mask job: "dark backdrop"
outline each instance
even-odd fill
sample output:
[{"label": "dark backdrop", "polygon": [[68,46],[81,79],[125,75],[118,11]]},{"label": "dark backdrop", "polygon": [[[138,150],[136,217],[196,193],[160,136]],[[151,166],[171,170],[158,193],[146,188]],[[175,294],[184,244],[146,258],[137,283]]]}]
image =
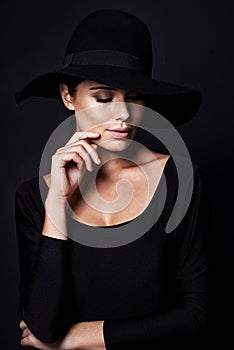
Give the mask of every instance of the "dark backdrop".
[{"label": "dark backdrop", "polygon": [[17,250],[14,217],[14,191],[22,181],[38,175],[40,156],[46,141],[54,129],[64,118],[64,110],[57,101],[32,98],[18,107],[14,102],[14,93],[35,76],[54,69],[60,66],[67,41],[76,23],[90,12],[100,8],[116,8],[128,11],[136,15],[148,24],[152,32],[155,59],[153,72],[155,77],[200,89],[203,94],[203,101],[200,109],[195,118],[188,124],[178,128],[187,145],[192,157],[199,165],[203,173],[204,183],[212,214],[212,227],[209,242],[212,265],[210,288],[211,321],[209,342],[226,341],[232,326],[228,327],[227,318],[230,313],[232,267],[231,260],[233,248],[232,227],[231,191],[233,178],[232,164],[233,146],[233,51],[232,47],[233,33],[233,19],[231,1],[175,1],[171,0],[143,1],[99,1],[95,3],[91,1],[8,1],[1,5],[1,66],[1,174],[2,178],[1,199],[1,297],[1,334],[0,349],[11,350],[19,349],[20,332],[18,326],[20,319],[18,304],[18,277]]}]

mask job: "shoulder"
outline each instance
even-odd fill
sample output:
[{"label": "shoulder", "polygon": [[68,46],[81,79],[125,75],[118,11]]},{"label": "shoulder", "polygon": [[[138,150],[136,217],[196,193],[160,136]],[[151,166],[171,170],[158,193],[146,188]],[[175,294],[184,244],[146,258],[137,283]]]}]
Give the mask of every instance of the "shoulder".
[{"label": "shoulder", "polygon": [[163,164],[168,163],[174,163],[175,166],[180,166],[178,165],[187,166],[192,166],[194,172],[198,172],[200,171],[200,167],[196,161],[189,156],[187,157],[181,155],[177,155],[175,156],[170,154],[160,153],[153,150],[151,150],[151,151],[157,159],[159,161]]},{"label": "shoulder", "polygon": [[41,176],[37,176],[30,179],[28,179],[24,181],[19,184],[15,191],[15,198],[16,204],[20,205],[24,207],[26,206],[29,207],[37,207],[37,208],[42,210],[43,205],[42,198],[42,194],[43,182]]},{"label": "shoulder", "polygon": [[30,179],[28,179],[24,181],[19,184],[15,191],[15,193],[21,196],[22,197],[27,197],[38,191],[39,185],[39,176],[38,176]]},{"label": "shoulder", "polygon": [[160,160],[164,169],[164,174],[166,178],[167,194],[170,198],[171,201],[175,201],[181,189],[186,193],[191,191],[195,193],[200,192],[201,190],[203,176],[202,171],[199,165],[195,160],[188,156],[188,157],[183,156],[179,155],[175,156],[170,154],[164,154],[153,151],[154,155]]},{"label": "shoulder", "polygon": [[151,150],[157,160],[158,161],[159,161],[161,166],[164,168],[167,164],[168,162],[168,168],[170,168],[174,167],[176,169],[175,170],[179,168],[186,168],[190,167],[193,171],[193,173],[198,173],[201,171],[199,166],[197,162],[195,161],[190,157],[189,156],[187,157],[179,155],[175,156],[170,154],[162,153],[160,153],[154,150]]},{"label": "shoulder", "polygon": [[165,161],[165,164],[167,160],[171,157],[170,154],[168,154],[160,153],[154,150],[151,150],[151,151],[156,159],[161,162],[164,163]]}]

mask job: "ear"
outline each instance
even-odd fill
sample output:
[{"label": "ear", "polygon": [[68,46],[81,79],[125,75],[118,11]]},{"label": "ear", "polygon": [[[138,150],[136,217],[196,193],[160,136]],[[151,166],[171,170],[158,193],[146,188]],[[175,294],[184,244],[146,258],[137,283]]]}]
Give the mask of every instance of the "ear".
[{"label": "ear", "polygon": [[64,104],[69,110],[75,110],[73,103],[73,101],[72,97],[69,93],[67,85],[66,85],[62,83],[60,85],[60,94]]}]

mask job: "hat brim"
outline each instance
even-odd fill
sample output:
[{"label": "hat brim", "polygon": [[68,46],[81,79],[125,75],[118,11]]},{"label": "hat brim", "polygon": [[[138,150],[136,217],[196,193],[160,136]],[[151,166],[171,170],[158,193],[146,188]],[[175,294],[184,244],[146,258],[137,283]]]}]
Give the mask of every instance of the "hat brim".
[{"label": "hat brim", "polygon": [[116,88],[123,89],[145,94],[147,97],[147,107],[151,108],[166,117],[173,125],[178,126],[192,119],[196,113],[201,103],[201,92],[197,90],[181,86],[168,82],[152,79],[138,72],[128,69],[119,67],[95,65],[72,66],[42,75],[28,83],[22,90],[16,93],[15,97],[18,104],[31,96],[54,98],[59,99],[60,95],[59,84],[69,77],[74,77],[91,80],[103,84],[115,87]]}]

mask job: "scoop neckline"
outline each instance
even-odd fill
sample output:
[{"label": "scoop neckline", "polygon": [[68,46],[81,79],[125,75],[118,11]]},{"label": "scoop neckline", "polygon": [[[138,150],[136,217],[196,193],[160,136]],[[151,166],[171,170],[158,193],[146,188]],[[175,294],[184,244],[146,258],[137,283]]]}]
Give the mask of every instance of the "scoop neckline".
[{"label": "scoop neckline", "polygon": [[[89,225],[85,223],[81,222],[77,220],[71,215],[69,216],[70,220],[75,221],[76,223],[85,227],[96,229],[101,228],[99,229],[106,228],[116,228],[122,226],[124,226],[134,221],[139,220],[140,217],[142,217],[154,200],[159,189],[161,185],[163,179],[163,175],[164,175],[167,173],[170,161],[171,161],[171,155],[169,155],[169,157],[166,162],[165,164],[161,175],[157,186],[150,201],[147,206],[141,214],[130,220],[126,221],[116,224],[112,225],[98,226]],[[43,176],[42,175],[43,181],[43,183],[46,185],[47,191],[49,188]],[[71,211],[70,207],[69,206],[69,211]]]},{"label": "scoop neckline", "polygon": [[[168,164],[171,157],[172,156],[169,156],[164,167],[161,175],[157,186],[150,201],[147,206],[144,210],[144,211],[134,218],[130,220],[122,222],[122,223],[117,224],[113,225],[99,226],[86,225],[88,224],[80,223],[86,226],[89,226],[93,228],[103,228],[108,227],[106,228],[117,227],[127,225],[127,224],[136,220],[139,220],[140,216],[141,218],[147,210],[147,209],[152,203],[157,193],[159,188],[161,185],[162,179],[164,174],[166,174],[168,168]],[[72,218],[72,219],[76,220],[73,218]]]}]

